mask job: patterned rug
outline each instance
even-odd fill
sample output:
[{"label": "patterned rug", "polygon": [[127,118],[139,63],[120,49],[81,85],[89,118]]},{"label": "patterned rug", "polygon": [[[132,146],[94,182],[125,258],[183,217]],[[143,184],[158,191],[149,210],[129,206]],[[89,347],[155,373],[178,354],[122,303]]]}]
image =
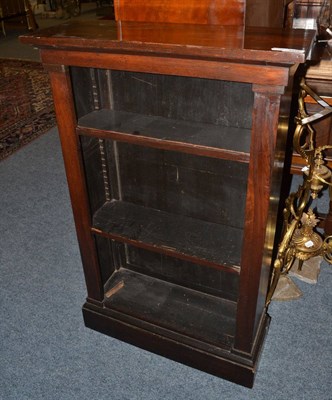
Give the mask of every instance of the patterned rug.
[{"label": "patterned rug", "polygon": [[0,59],[0,160],[4,159],[22,147],[46,132],[56,124],[50,85],[49,78],[47,74],[40,63],[36,62],[10,59]]}]

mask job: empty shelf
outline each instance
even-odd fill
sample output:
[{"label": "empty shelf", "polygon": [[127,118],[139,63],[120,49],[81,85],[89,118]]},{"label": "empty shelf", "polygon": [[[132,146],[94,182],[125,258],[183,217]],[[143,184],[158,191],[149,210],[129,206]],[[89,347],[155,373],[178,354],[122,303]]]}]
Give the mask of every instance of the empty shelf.
[{"label": "empty shelf", "polygon": [[112,201],[105,204],[94,214],[92,231],[113,239],[151,250],[156,251],[190,261],[221,268],[225,268],[231,272],[239,273],[243,233],[242,229],[204,221],[189,217],[174,214],[121,201]]},{"label": "empty shelf", "polygon": [[221,347],[229,347],[235,332],[236,303],[179,286],[122,268],[109,279],[106,285],[104,305],[108,308],[160,327]]},{"label": "empty shelf", "polygon": [[103,109],[102,110],[94,111],[79,119],[78,126],[78,134],[91,135],[139,144],[148,146],[181,151],[220,158],[237,160],[243,162],[249,162],[250,142],[251,131],[249,129],[202,123],[191,121],[184,121],[157,116],[151,116],[128,112]]}]

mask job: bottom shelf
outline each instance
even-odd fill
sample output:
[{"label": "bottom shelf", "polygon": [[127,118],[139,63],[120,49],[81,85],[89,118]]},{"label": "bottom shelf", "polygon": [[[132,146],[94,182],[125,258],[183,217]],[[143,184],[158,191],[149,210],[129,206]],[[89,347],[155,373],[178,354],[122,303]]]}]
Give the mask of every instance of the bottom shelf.
[{"label": "bottom shelf", "polygon": [[169,331],[225,349],[231,349],[235,332],[236,303],[214,296],[190,289],[132,271],[122,268],[114,273],[105,286],[105,295],[104,306],[108,308],[153,325],[155,330],[160,327]]},{"label": "bottom shelf", "polygon": [[[208,295],[209,301],[202,307],[202,297],[193,291],[185,290],[181,293],[174,285],[158,282],[158,280],[145,277],[127,270],[120,270],[111,278],[104,306],[89,299],[83,306],[83,314],[85,325],[90,328],[110,336],[178,362],[245,386],[252,388],[262,347],[268,328],[270,319],[267,313],[262,321],[259,332],[255,340],[252,355],[238,353],[231,348],[225,349],[204,342],[205,336],[209,339],[227,337],[226,331],[234,329],[234,319],[224,316],[221,310],[225,310],[226,302]],[[158,320],[158,324],[172,323],[178,330],[186,332],[191,326],[195,327],[192,332],[201,337],[201,341],[139,319],[139,315],[151,321],[163,315],[162,311],[173,308],[173,314],[164,314],[165,320]],[[160,303],[154,303],[152,311],[149,305],[156,300],[156,296],[159,289]],[[134,313],[136,317],[131,316],[120,311],[125,309]],[[210,324],[209,330],[205,330],[205,324]],[[231,308],[235,305],[231,303]]]}]

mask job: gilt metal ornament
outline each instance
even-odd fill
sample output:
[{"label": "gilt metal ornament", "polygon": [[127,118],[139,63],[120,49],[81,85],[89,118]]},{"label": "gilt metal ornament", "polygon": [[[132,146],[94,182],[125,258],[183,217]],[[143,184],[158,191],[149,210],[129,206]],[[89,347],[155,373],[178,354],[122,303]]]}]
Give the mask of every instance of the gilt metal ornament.
[{"label": "gilt metal ornament", "polygon": [[[288,273],[297,259],[299,263],[297,268],[302,269],[303,262],[318,255],[323,256],[326,261],[332,264],[332,235],[324,238],[314,230],[319,221],[310,207],[311,199],[315,199],[324,187],[329,187],[330,199],[332,191],[331,170],[325,165],[324,152],[328,149],[332,149],[331,145],[315,147],[315,132],[311,124],[315,121],[332,114],[332,107],[314,92],[303,79],[300,85],[300,92],[298,101],[299,109],[296,119],[296,127],[293,142],[294,148],[306,162],[303,171],[303,183],[299,186],[297,191],[290,194],[285,203],[285,207],[283,211],[283,231],[276,258],[274,262],[269,292],[267,296],[266,304],[269,304],[278,283],[280,276]],[[305,98],[309,94],[323,109],[319,112],[312,115],[307,114],[305,106]]]}]

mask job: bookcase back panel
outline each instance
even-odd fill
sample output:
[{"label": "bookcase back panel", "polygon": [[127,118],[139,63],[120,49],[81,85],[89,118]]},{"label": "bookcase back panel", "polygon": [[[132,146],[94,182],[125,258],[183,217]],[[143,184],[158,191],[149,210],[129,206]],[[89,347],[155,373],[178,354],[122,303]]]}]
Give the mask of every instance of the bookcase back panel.
[{"label": "bookcase back panel", "polygon": [[121,71],[111,71],[111,77],[113,109],[148,115],[154,115],[181,120],[209,123],[218,125],[251,129],[252,122],[253,93],[250,84],[207,79],[183,77]]},{"label": "bookcase back panel", "polygon": [[181,285],[194,290],[220,297],[233,301],[237,300],[238,294],[239,274],[231,274],[227,272],[213,268],[208,268],[204,266],[157,253],[151,252],[131,246],[126,246],[125,253],[126,257],[124,265],[128,269],[175,284]]},{"label": "bookcase back panel", "polygon": [[114,153],[114,142],[106,140],[106,144],[108,164],[111,176],[110,183],[115,198],[138,205],[219,224],[223,224],[238,228],[243,228],[248,170],[248,164],[238,163],[226,160],[204,157],[198,157],[188,154],[138,146],[127,143],[116,143],[116,153]]}]

